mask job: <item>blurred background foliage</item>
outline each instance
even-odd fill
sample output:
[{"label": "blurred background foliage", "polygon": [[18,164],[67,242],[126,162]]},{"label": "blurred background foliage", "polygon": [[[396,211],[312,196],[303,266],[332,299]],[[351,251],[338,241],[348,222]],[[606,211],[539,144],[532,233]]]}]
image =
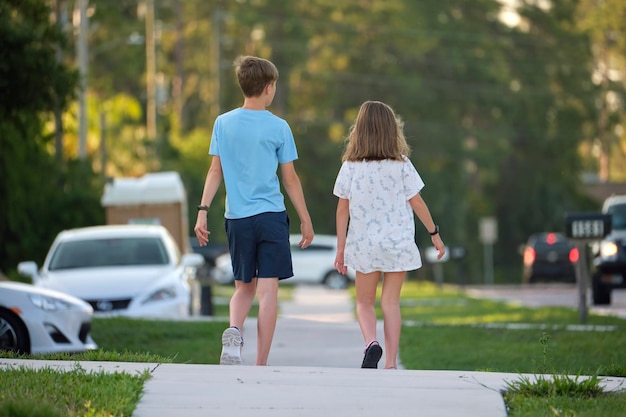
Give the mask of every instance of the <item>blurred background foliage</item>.
[{"label": "blurred background foliage", "polygon": [[[334,233],[335,198],[331,193],[347,131],[363,100],[381,100],[391,105],[405,122],[405,132],[412,149],[411,159],[427,184],[423,192],[447,245],[466,247],[468,256],[459,264],[447,263],[448,275],[476,283],[482,280],[483,245],[479,238],[479,220],[494,216],[498,222],[498,240],[494,246],[496,282],[520,282],[522,261],[517,249],[532,232],[563,230],[565,212],[599,210],[599,202],[587,196],[584,178],[605,182],[626,181],[626,136],[624,132],[626,52],[626,3],[622,0],[323,0],[298,1],[276,0],[86,0],[88,50],[86,155],[79,155],[77,40],[80,35],[76,21],[80,0],[0,0],[0,271],[12,271],[20,260],[35,259],[41,263],[54,236],[64,228],[104,223],[100,199],[106,177],[140,176],[150,171],[175,170],[182,175],[189,198],[191,230],[209,162],[208,151],[213,119],[242,103],[231,63],[239,54],[259,55],[275,62],[281,74],[271,111],[290,122],[301,157],[296,163],[317,233]],[[208,216],[214,242],[224,242],[222,188]],[[146,126],[149,105],[146,84],[154,82],[156,133],[152,138]],[[423,249],[431,243],[419,223],[416,238]],[[153,43],[156,67],[151,75],[146,56]],[[289,204],[293,232],[298,232],[297,218]],[[429,269],[418,272],[428,278]]]}]

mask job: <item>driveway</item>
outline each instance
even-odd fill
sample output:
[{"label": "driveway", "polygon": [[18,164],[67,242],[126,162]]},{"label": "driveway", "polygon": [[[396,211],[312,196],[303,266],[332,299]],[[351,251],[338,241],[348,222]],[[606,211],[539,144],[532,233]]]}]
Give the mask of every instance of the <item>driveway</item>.
[{"label": "driveway", "polygon": [[[468,295],[480,298],[487,298],[500,301],[512,302],[519,303],[525,306],[530,307],[557,306],[578,309],[578,290],[576,285],[568,284],[535,284],[531,285],[513,285],[491,286],[467,286],[466,289]],[[626,289],[612,290],[612,305],[596,306],[592,305],[590,293],[588,299],[587,303],[590,313],[600,315],[611,315],[626,319]]]}]

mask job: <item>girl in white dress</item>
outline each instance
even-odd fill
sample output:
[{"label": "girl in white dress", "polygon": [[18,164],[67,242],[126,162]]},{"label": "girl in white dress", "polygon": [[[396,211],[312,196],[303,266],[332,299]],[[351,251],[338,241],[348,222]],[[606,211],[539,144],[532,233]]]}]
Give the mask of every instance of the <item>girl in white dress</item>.
[{"label": "girl in white dress", "polygon": [[415,213],[430,234],[439,259],[445,254],[445,248],[439,234],[439,227],[434,223],[429,210],[420,193],[424,183],[408,157],[410,150],[403,133],[403,124],[388,105],[377,101],[367,101],[361,106],[355,122],[350,130],[342,160],[342,166],[336,180],[333,193],[339,198],[336,216],[336,225],[338,248],[334,267],[341,273],[346,274],[348,266],[356,270],[356,299],[357,317],[365,342],[365,353],[361,368],[377,368],[382,354],[382,348],[377,340],[375,304],[379,277],[383,276],[381,303],[384,323],[385,369],[397,369],[396,360],[401,328],[400,293],[407,271],[422,267],[420,253],[414,239],[415,230],[413,213]]}]

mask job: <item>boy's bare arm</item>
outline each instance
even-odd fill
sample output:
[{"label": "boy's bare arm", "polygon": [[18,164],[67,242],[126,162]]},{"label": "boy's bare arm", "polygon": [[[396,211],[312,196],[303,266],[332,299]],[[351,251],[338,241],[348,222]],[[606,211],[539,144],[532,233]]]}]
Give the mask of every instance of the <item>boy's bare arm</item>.
[{"label": "boy's bare arm", "polygon": [[[200,205],[206,206],[210,206],[215,195],[222,181],[223,177],[220,157],[214,155],[206,178]],[[198,212],[196,224],[194,228],[195,233],[201,246],[203,246],[208,243],[210,232],[207,228],[207,220],[206,212],[200,209]]]},{"label": "boy's bare arm", "polygon": [[310,216],[307,208],[301,183],[295,169],[293,162],[288,162],[290,163],[281,164],[281,174],[284,187],[299,217],[301,225],[300,226],[302,236],[302,240],[298,243],[300,247],[305,248],[310,245],[314,237],[314,232]]},{"label": "boy's bare arm", "polygon": [[[420,194],[418,193],[408,201],[409,202],[413,210],[429,233],[435,229],[435,224],[427,206]],[[439,234],[431,236],[431,240],[438,253],[437,259],[441,259],[445,253],[445,247]]]}]

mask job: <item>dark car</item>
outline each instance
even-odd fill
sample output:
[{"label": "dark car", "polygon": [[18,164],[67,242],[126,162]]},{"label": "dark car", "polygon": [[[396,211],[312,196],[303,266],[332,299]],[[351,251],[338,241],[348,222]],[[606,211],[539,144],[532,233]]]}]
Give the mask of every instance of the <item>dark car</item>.
[{"label": "dark car", "polygon": [[611,215],[611,232],[601,241],[592,246],[593,261],[591,279],[592,283],[592,298],[595,305],[611,304],[611,291],[616,288],[626,288],[626,195],[616,195],[608,198],[604,201],[602,212]]},{"label": "dark car", "polygon": [[563,234],[554,232],[534,234],[530,236],[523,250],[523,283],[529,284],[544,281],[557,281],[569,283],[575,283],[576,279],[575,264],[579,257],[579,252],[577,248],[573,246]]}]

